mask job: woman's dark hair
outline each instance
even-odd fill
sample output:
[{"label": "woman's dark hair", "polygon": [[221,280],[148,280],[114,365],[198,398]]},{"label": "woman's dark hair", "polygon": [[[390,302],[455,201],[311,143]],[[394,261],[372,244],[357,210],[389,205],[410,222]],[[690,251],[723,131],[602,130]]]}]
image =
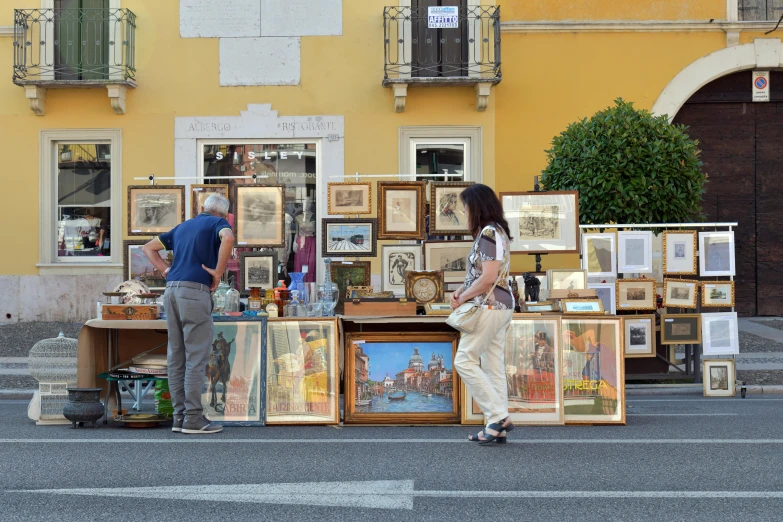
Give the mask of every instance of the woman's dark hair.
[{"label": "woman's dark hair", "polygon": [[508,236],[510,242],[511,238],[509,226],[504,216],[501,204],[494,191],[489,187],[483,184],[476,183],[468,187],[461,193],[460,198],[468,213],[469,219],[468,227],[473,237],[476,238],[484,227],[491,224],[497,224],[505,231]]}]

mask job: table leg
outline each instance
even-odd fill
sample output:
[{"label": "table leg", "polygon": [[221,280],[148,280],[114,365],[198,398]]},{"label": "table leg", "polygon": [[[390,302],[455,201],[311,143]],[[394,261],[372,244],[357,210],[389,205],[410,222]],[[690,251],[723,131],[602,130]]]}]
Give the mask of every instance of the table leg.
[{"label": "table leg", "polygon": [[[107,380],[106,382],[106,386],[104,414],[104,424],[108,424],[109,417],[108,417],[110,409],[109,405],[112,388],[113,387],[111,382]],[[107,360],[108,366],[107,371],[111,371],[112,363],[112,344],[113,336],[112,329],[107,329]]]},{"label": "table leg", "polygon": [[117,407],[118,415],[122,415],[122,404],[121,393],[119,383],[118,381],[115,381],[114,384],[116,396]]}]

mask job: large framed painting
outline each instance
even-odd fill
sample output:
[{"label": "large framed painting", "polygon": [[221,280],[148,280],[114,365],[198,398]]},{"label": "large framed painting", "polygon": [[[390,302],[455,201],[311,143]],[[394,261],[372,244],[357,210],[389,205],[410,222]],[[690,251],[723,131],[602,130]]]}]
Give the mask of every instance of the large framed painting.
[{"label": "large framed painting", "polygon": [[701,344],[701,314],[661,314],[661,345],[690,344]]},{"label": "large framed painting", "polygon": [[129,236],[144,236],[157,235],[167,232],[185,220],[185,187],[180,185],[130,185],[127,190],[127,219]]},{"label": "large framed painting", "polygon": [[701,314],[701,326],[703,341],[702,340],[703,354],[706,356],[719,355],[733,355],[739,353],[738,325],[737,312],[718,312],[716,313],[705,313]]},{"label": "large framed painting", "polygon": [[372,198],[371,183],[367,182],[334,182],[327,184],[328,197],[327,200],[327,211],[329,215],[372,214]]},{"label": "large framed painting", "polygon": [[206,200],[210,195],[215,194],[221,195],[227,199],[229,199],[229,186],[226,184],[190,184],[191,196],[191,204],[190,217],[192,218],[198,215],[203,211],[203,207]]},{"label": "large framed painting", "polygon": [[569,253],[580,253],[578,191],[565,191],[563,192],[513,192],[500,194],[501,203],[513,237],[510,248],[512,253],[522,254]]},{"label": "large framed painting", "polygon": [[561,320],[562,340],[564,403],[564,416],[566,424],[625,424],[625,403],[623,341],[622,317],[607,317],[563,316]]},{"label": "large framed painting", "polygon": [[624,352],[626,358],[643,358],[656,356],[656,314],[650,314],[648,315],[628,315],[623,318],[624,328]]},{"label": "large framed painting", "polygon": [[620,279],[616,281],[616,305],[618,310],[657,310],[656,281],[652,279]]},{"label": "large framed painting", "polygon": [[265,247],[272,248],[285,246],[284,191],[283,185],[237,185],[235,191],[235,204],[236,208],[235,231],[236,247]]},{"label": "large framed painting", "polygon": [[405,290],[406,272],[411,271],[421,271],[423,266],[423,253],[421,245],[383,245],[381,250],[382,252],[382,274],[381,291],[393,291],[395,295],[404,296]]},{"label": "large framed painting", "polygon": [[379,232],[378,239],[425,239],[426,235],[425,224],[425,182],[382,182],[378,183],[378,198],[379,202],[378,213]]},{"label": "large framed painting", "polygon": [[701,283],[701,303],[702,307],[734,307],[735,302],[734,297],[734,281],[705,281]]},{"label": "large framed painting", "polygon": [[466,235],[470,233],[468,227],[467,216],[460,195],[466,188],[474,184],[473,182],[432,182],[430,186],[430,213],[429,236],[446,235]]},{"label": "large framed painting", "polygon": [[653,273],[653,233],[650,231],[618,231],[618,264],[617,269],[619,273],[628,274],[640,274]]},{"label": "large framed painting", "polygon": [[332,218],[324,218],[322,222],[322,257],[376,257],[377,220],[369,218],[364,219]]},{"label": "large framed painting", "polygon": [[405,332],[401,333],[347,333],[345,337],[345,424],[443,424],[460,422],[460,379],[453,365],[459,339],[459,333],[438,333]]},{"label": "large framed painting", "polygon": [[663,231],[663,270],[664,274],[693,275],[697,274],[696,241],[697,235],[696,231],[668,231]]},{"label": "large framed painting", "polygon": [[266,392],[266,424],[339,424],[339,389],[340,377],[338,359],[339,337],[337,319],[302,319],[293,318],[275,320],[268,322]]},{"label": "large framed painting", "polygon": [[720,232],[699,232],[699,255],[700,275],[704,277],[731,276],[735,275],[735,252],[734,231],[722,231]]},{"label": "large framed painting", "polygon": [[235,317],[213,317],[214,333],[206,373],[206,378],[202,393],[202,404],[204,412],[211,421],[225,425],[250,426],[263,426],[265,418],[265,383],[264,378],[267,322],[266,317],[243,318]]},{"label": "large framed painting", "polygon": [[616,235],[613,233],[583,233],[581,237],[582,241],[582,268],[587,270],[588,277],[612,278],[617,276],[617,248]]},{"label": "large framed painting", "polygon": [[702,361],[703,367],[703,390],[704,396],[729,397],[734,397],[736,392],[735,381],[735,363],[733,359],[705,359]]},{"label": "large framed painting", "polygon": [[330,274],[332,282],[337,285],[339,292],[339,298],[335,310],[335,314],[342,314],[344,310],[344,303],[347,296],[349,287],[358,286],[371,286],[371,265],[370,261],[355,261],[353,262],[334,262],[330,263]]},{"label": "large framed painting", "polygon": [[[123,242],[123,268],[124,280],[138,280],[146,284],[151,291],[164,291],[166,286],[166,277],[153,265],[142,251],[143,245],[147,243],[147,240],[127,240]],[[161,258],[170,265],[173,261],[173,251],[163,249],[157,252]]]},{"label": "large framed painting", "polygon": [[258,252],[242,252],[240,255],[240,271],[243,290],[249,290],[253,288],[259,288],[264,290],[273,289],[277,281],[278,266],[277,253],[273,251],[262,251]]},{"label": "large framed painting", "polygon": [[467,258],[470,253],[474,243],[471,239],[467,241],[427,241],[423,243],[424,251],[424,270],[442,271],[444,275],[444,283],[463,283],[467,272]]}]

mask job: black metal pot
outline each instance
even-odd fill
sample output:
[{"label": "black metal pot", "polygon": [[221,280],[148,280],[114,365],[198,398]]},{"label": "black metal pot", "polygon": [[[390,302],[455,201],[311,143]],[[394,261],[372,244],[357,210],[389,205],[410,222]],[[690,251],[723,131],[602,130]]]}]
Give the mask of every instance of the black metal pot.
[{"label": "black metal pot", "polygon": [[96,421],[100,419],[104,414],[104,407],[100,400],[100,394],[103,388],[67,388],[68,398],[63,410],[64,417],[72,423],[72,429],[77,427],[77,424],[84,427],[85,423],[92,423],[92,427],[97,427]]}]

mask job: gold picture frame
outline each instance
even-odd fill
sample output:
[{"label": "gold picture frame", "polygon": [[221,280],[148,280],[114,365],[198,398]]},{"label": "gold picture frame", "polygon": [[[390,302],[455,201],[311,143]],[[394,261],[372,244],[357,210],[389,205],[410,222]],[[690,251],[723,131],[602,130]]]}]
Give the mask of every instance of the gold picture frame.
[{"label": "gold picture frame", "polygon": [[190,217],[193,218],[200,214],[205,200],[209,195],[217,193],[229,200],[229,184],[192,184],[190,187],[191,200]]},{"label": "gold picture frame", "polygon": [[593,315],[605,313],[602,300],[598,298],[592,299],[564,299],[560,301],[562,314],[575,315]]},{"label": "gold picture frame", "polygon": [[657,310],[656,283],[655,279],[649,279],[641,278],[639,279],[620,279],[615,282],[616,294],[616,310]]},{"label": "gold picture frame", "polygon": [[702,339],[701,332],[701,314],[661,314],[660,340],[661,345],[690,344],[701,344]]},{"label": "gold picture frame", "polygon": [[327,215],[372,214],[372,186],[370,182],[331,182],[327,184]]},{"label": "gold picture frame", "polygon": [[439,303],[443,302],[444,286],[442,271],[408,271],[406,274],[406,299],[415,300],[418,304],[435,303]]},{"label": "gold picture frame", "polygon": [[685,308],[690,309],[697,308],[697,295],[700,286],[700,282],[695,280],[671,279],[664,279],[664,285],[663,306],[667,308]]},{"label": "gold picture frame", "polygon": [[735,361],[726,357],[725,359],[702,359],[703,393],[705,397],[732,397],[736,395],[736,372]]},{"label": "gold picture frame", "polygon": [[520,303],[522,311],[526,313],[559,313],[556,302],[550,301],[526,302],[522,301]]},{"label": "gold picture frame", "polygon": [[330,263],[330,274],[332,282],[338,287],[338,302],[335,308],[335,314],[342,314],[344,310],[344,305],[349,287],[360,286],[372,288],[371,283],[371,261],[355,261],[353,262],[334,262]]},{"label": "gold picture frame", "polygon": [[[703,281],[701,284],[701,303],[702,307],[735,307],[735,285],[734,281]],[[723,290],[726,294],[726,298],[718,298]]]},{"label": "gold picture frame", "polygon": [[426,238],[425,215],[425,182],[402,181],[398,182],[387,182],[379,181],[378,186],[378,239],[383,240],[387,239],[422,240]]},{"label": "gold picture frame", "polygon": [[442,235],[466,235],[470,233],[463,205],[459,195],[467,188],[474,184],[474,182],[431,182],[430,187],[430,212],[429,235],[433,236]]},{"label": "gold picture frame", "polygon": [[664,275],[697,275],[698,262],[696,253],[697,249],[697,232],[684,230],[674,231],[667,230],[663,232],[662,254],[663,260],[663,271]]},{"label": "gold picture frame", "polygon": [[450,315],[452,311],[450,303],[426,303],[425,306],[425,311],[426,315]]},{"label": "gold picture frame", "polygon": [[627,358],[647,358],[656,357],[657,334],[656,327],[657,314],[646,314],[644,315],[629,315],[623,317],[624,339],[624,356]]},{"label": "gold picture frame", "polygon": [[185,220],[185,185],[132,185],[127,187],[127,218],[128,236],[155,236],[167,232]]}]

